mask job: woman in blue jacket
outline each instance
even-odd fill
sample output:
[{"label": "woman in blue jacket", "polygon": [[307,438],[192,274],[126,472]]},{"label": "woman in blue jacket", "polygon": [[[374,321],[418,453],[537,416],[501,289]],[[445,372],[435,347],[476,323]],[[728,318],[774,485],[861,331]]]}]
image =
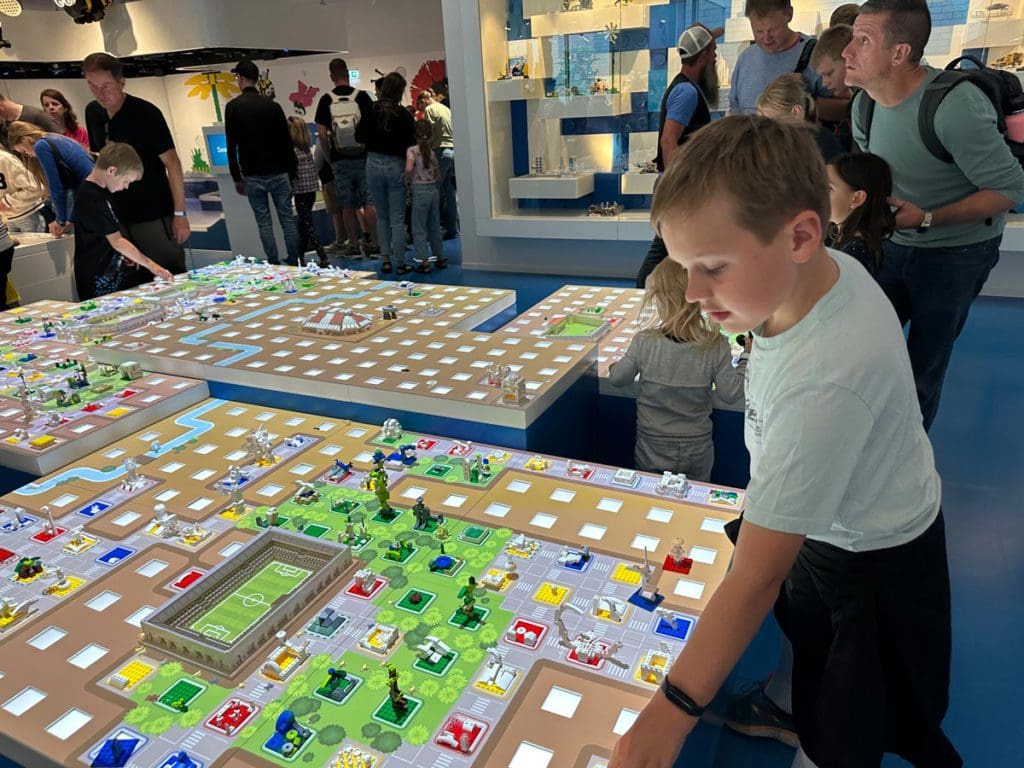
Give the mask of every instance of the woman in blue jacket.
[{"label": "woman in blue jacket", "polygon": [[62,236],[70,231],[71,208],[69,196],[74,194],[84,179],[92,171],[94,163],[87,151],[75,141],[59,134],[44,132],[34,125],[21,121],[15,121],[9,125],[8,142],[10,148],[26,157],[28,167],[47,188],[55,220],[49,224],[50,233],[55,236]]}]

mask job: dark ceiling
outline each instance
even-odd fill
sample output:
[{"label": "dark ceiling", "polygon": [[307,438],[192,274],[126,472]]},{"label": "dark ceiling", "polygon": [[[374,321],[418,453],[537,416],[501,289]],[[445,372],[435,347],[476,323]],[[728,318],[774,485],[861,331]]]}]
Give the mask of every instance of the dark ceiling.
[{"label": "dark ceiling", "polygon": [[[221,68],[226,64],[233,64],[243,57],[264,61],[287,57],[313,55],[325,51],[267,49],[216,48],[204,48],[192,50],[122,57],[127,77],[160,76],[171,74],[182,68],[193,70],[200,67]],[[82,78],[80,62],[25,62],[5,61],[0,56],[0,76],[6,79]]]}]

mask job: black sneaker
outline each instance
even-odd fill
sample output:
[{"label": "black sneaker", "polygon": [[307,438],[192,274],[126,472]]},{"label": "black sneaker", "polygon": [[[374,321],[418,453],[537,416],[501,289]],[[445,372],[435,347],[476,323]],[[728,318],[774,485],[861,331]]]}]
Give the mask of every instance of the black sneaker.
[{"label": "black sneaker", "polygon": [[794,748],[799,748],[799,742],[792,716],[779,707],[767,696],[762,682],[755,682],[746,686],[728,702],[725,725],[735,731],[751,737],[771,738]]}]

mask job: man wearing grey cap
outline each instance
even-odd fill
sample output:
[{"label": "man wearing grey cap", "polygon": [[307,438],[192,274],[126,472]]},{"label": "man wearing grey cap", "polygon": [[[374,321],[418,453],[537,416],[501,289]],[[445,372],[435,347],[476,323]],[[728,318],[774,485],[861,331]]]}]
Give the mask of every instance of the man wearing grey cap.
[{"label": "man wearing grey cap", "polygon": [[[661,105],[658,136],[658,150],[655,162],[659,173],[664,172],[678,148],[698,129],[711,122],[711,110],[717,106],[718,86],[716,63],[717,59],[715,38],[723,33],[723,27],[709,29],[702,24],[697,23],[684,30],[678,40],[677,48],[680,56],[680,70],[666,88]],[[636,282],[637,288],[643,288],[648,274],[668,255],[663,242],[656,234],[638,273]]]},{"label": "man wearing grey cap", "polygon": [[287,250],[287,264],[298,265],[301,254],[300,238],[292,207],[292,188],[290,179],[297,175],[297,161],[284,112],[274,100],[260,94],[256,87],[259,76],[258,66],[244,57],[232,70],[243,93],[225,105],[224,120],[229,167],[237,192],[247,196],[255,217],[265,255],[272,265],[279,262],[269,201],[274,202]]}]

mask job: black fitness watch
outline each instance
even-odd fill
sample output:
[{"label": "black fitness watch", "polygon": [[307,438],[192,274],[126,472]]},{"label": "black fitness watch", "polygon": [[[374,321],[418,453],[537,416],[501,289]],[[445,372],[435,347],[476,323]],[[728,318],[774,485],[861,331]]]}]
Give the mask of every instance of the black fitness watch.
[{"label": "black fitness watch", "polygon": [[693,699],[680,689],[672,685],[666,675],[661,682],[661,690],[664,695],[670,702],[690,716],[698,718],[704,713],[705,707],[699,706]]}]

